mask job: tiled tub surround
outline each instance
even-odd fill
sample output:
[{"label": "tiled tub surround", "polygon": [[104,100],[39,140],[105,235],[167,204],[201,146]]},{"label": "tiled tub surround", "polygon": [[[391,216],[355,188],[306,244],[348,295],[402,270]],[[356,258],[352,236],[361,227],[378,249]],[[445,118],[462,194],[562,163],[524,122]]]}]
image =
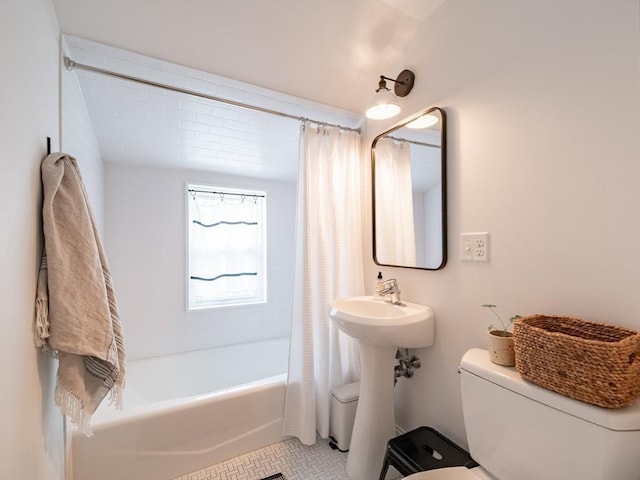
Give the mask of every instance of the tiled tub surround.
[{"label": "tiled tub surround", "polygon": [[[200,170],[215,165],[216,172],[238,175],[261,172],[267,178],[295,180],[297,173],[299,121],[237,108],[209,100],[89,72],[79,69],[74,71],[78,76],[91,118],[105,161],[171,166],[177,161],[184,168]],[[64,35],[68,54],[76,62],[126,75],[241,103],[278,111],[305,118],[313,118],[348,126],[357,126],[362,118],[358,114],[191,68],[78,37]]]},{"label": "tiled tub surround", "polygon": [[276,339],[262,342],[232,346],[131,362],[128,366],[127,386],[125,390],[125,408],[121,411],[101,407],[92,420],[94,436],[89,438],[74,433],[72,457],[74,480],[111,480],[160,480],[173,478],[281,441],[283,407],[288,349],[288,339]]}]

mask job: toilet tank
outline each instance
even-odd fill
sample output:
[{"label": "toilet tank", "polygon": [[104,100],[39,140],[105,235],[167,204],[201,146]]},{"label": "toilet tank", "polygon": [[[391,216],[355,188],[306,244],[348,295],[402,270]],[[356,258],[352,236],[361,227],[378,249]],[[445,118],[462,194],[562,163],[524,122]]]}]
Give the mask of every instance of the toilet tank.
[{"label": "toilet tank", "polygon": [[515,368],[500,366],[489,362],[487,350],[471,349],[463,356],[460,367],[464,419],[470,455],[485,469],[500,480],[640,480],[640,399],[631,406],[616,409],[607,409],[571,399],[523,380]]}]

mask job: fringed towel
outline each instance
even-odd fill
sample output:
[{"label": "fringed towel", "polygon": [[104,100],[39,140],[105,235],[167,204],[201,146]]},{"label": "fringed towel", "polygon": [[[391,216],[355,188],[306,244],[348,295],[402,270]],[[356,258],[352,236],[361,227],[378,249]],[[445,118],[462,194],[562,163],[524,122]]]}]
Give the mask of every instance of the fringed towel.
[{"label": "fringed towel", "polygon": [[63,153],[53,153],[42,161],[44,250],[38,278],[36,302],[35,344],[40,348],[53,350],[59,360],[55,398],[57,406],[87,436],[91,435],[90,418],[107,394],[111,393],[111,402],[121,408],[125,369],[125,353],[121,326],[112,281],[104,251],[75,159]]}]

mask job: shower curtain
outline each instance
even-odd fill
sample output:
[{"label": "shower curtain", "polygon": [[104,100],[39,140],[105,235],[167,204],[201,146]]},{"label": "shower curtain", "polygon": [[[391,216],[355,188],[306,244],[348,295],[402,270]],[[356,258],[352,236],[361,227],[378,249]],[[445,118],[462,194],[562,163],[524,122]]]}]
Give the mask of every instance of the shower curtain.
[{"label": "shower curtain", "polygon": [[376,182],[375,186],[376,196],[376,251],[377,259],[385,264],[406,265],[416,265],[416,244],[415,235],[410,145],[405,142],[398,142],[389,138],[381,138],[376,145]]},{"label": "shower curtain", "polygon": [[359,134],[332,127],[314,127],[308,122],[302,124],[298,183],[296,253],[290,351],[285,405],[283,435],[297,436],[307,446],[316,442],[316,432],[325,439],[329,434],[329,406],[333,387],[359,379],[360,365],[356,342],[338,330],[327,315],[332,298],[364,294],[364,277],[361,214],[361,177],[363,173]]}]

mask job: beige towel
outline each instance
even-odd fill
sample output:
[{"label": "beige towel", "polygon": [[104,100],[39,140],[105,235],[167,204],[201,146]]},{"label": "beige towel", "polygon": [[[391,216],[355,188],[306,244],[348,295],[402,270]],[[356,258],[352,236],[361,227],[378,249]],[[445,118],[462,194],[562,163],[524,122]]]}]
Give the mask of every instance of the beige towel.
[{"label": "beige towel", "polygon": [[75,159],[63,153],[52,153],[42,161],[44,250],[38,280],[36,299],[35,343],[40,348],[53,350],[59,358],[55,399],[58,406],[85,435],[91,435],[90,422],[91,416],[107,394],[111,392],[111,401],[121,408],[125,368],[125,353],[121,326],[109,268]]}]

